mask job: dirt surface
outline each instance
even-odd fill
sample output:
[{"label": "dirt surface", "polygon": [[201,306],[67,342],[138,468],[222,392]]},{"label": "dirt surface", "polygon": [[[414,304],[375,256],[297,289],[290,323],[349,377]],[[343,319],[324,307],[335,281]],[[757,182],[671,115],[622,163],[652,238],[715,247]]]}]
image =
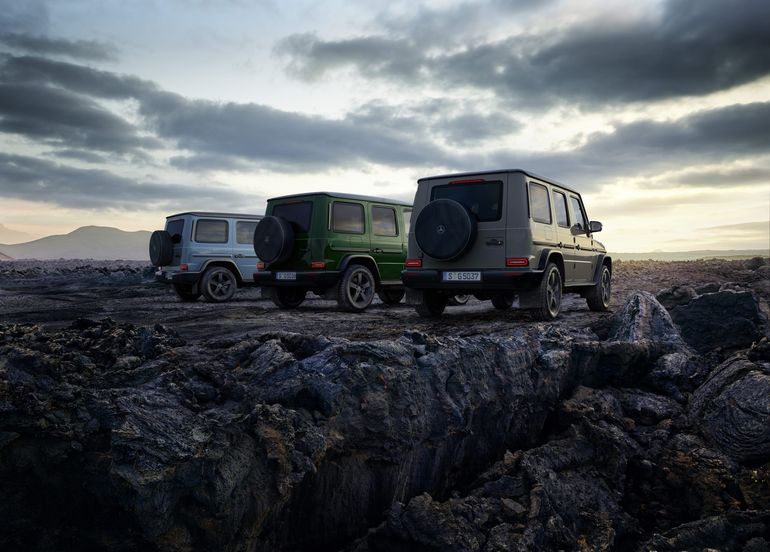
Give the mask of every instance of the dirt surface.
[{"label": "dirt surface", "polygon": [[[487,300],[483,302],[473,299],[465,306],[448,308],[444,315],[437,321],[421,319],[409,305],[386,306],[377,300],[364,314],[338,312],[335,302],[317,299],[312,294],[298,310],[283,311],[261,297],[258,288],[240,289],[232,302],[221,304],[208,303],[203,300],[193,303],[180,302],[168,285],[154,282],[151,268],[141,262],[119,261],[8,261],[0,263],[0,323],[34,323],[50,328],[65,327],[78,318],[110,318],[139,325],[162,324],[179,332],[186,339],[218,337],[245,333],[284,330],[303,334],[366,340],[399,337],[406,330],[418,330],[429,334],[465,336],[506,334],[515,325],[534,323],[527,311],[514,308],[506,312],[495,311]],[[754,290],[766,315],[770,312],[770,275],[766,261],[722,260],[677,262],[639,261],[616,262],[613,276],[613,306],[620,305],[631,292],[638,290],[655,293],[675,285],[686,285],[696,288],[712,283]],[[589,312],[584,300],[574,295],[567,295],[557,324],[579,332],[590,327],[608,315]]]}]

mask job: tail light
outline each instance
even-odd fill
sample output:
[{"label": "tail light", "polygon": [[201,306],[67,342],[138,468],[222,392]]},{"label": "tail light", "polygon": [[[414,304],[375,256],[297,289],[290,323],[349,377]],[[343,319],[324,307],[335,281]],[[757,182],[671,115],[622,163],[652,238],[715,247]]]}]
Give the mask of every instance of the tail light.
[{"label": "tail light", "polygon": [[266,267],[266,263],[262,261],[258,261],[260,262],[257,262],[256,267],[257,270],[264,270]]},{"label": "tail light", "polygon": [[529,266],[529,258],[506,258],[506,267],[524,267]]},{"label": "tail light", "polygon": [[189,267],[187,263],[181,263],[179,267],[181,271],[186,271],[190,268]]},{"label": "tail light", "polygon": [[422,267],[422,259],[407,259],[405,262],[405,267],[414,268],[418,268]]},{"label": "tail light", "polygon": [[311,261],[310,265],[311,269],[325,269],[326,267],[326,262],[324,261]]}]

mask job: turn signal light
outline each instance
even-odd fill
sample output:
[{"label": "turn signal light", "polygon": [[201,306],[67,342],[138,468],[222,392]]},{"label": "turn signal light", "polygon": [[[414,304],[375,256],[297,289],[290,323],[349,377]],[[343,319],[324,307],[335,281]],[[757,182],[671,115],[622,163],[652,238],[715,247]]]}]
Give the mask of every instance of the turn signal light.
[{"label": "turn signal light", "polygon": [[326,262],[324,261],[311,261],[311,269],[322,269],[326,268]]},{"label": "turn signal light", "polygon": [[266,263],[262,261],[258,261],[260,262],[257,262],[256,267],[257,270],[264,270],[266,267]]},{"label": "turn signal light", "polygon": [[422,259],[407,259],[405,262],[405,267],[414,268],[418,268],[422,267]]},{"label": "turn signal light", "polygon": [[189,266],[187,265],[189,264],[183,263],[179,265],[180,270],[184,271],[188,270]]},{"label": "turn signal light", "polygon": [[506,258],[506,267],[525,267],[529,265],[529,258]]}]

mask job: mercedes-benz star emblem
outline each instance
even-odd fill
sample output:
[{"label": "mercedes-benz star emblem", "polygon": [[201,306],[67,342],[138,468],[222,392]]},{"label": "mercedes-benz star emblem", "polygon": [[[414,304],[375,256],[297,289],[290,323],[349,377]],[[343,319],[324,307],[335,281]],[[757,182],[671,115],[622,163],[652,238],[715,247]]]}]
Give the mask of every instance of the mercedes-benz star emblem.
[{"label": "mercedes-benz star emblem", "polygon": [[436,229],[437,234],[442,235],[444,234],[446,230],[445,226],[440,224],[440,225],[437,226]]}]

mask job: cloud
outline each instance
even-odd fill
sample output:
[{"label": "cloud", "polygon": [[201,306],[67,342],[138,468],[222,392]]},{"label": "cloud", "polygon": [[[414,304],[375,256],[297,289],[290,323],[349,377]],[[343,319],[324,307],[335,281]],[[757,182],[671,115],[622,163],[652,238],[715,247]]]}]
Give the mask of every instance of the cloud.
[{"label": "cloud", "polygon": [[71,40],[51,38],[40,35],[15,32],[11,33],[0,33],[0,42],[13,49],[34,54],[44,54],[56,56],[63,56],[90,61],[113,61],[117,59],[117,49],[113,46],[102,42],[90,40]]},{"label": "cloud", "polygon": [[0,29],[13,29],[17,32],[45,33],[48,29],[49,25],[49,15],[45,0],[0,0]]},{"label": "cloud", "polygon": [[264,198],[242,194],[225,187],[185,185],[159,182],[140,182],[99,169],[80,169],[36,158],[0,153],[0,196],[29,201],[51,203],[69,208],[88,209],[126,209],[139,210],[151,208],[165,208],[176,209],[181,204],[205,205],[207,209],[233,208],[248,203],[252,204],[264,201]]},{"label": "cloud", "polygon": [[[566,101],[592,107],[606,103],[644,102],[689,95],[702,95],[752,81],[770,74],[770,3],[753,0],[726,2],[719,0],[667,0],[659,17],[642,19],[622,24],[597,26],[595,21],[568,26],[563,30],[550,30],[540,35],[515,35],[500,39],[485,40],[481,37],[469,40],[460,48],[443,48],[451,36],[455,18],[448,14],[443,19],[419,20],[405,25],[408,35],[399,35],[391,26],[387,33],[335,40],[324,40],[313,34],[290,35],[278,43],[275,52],[286,59],[289,72],[306,80],[319,79],[329,71],[350,67],[366,77],[429,86],[463,86],[492,90],[502,99],[521,106],[542,107]],[[435,29],[436,21],[445,21],[446,29]],[[467,10],[465,4],[447,10]],[[499,21],[489,20],[493,29]]]}]

